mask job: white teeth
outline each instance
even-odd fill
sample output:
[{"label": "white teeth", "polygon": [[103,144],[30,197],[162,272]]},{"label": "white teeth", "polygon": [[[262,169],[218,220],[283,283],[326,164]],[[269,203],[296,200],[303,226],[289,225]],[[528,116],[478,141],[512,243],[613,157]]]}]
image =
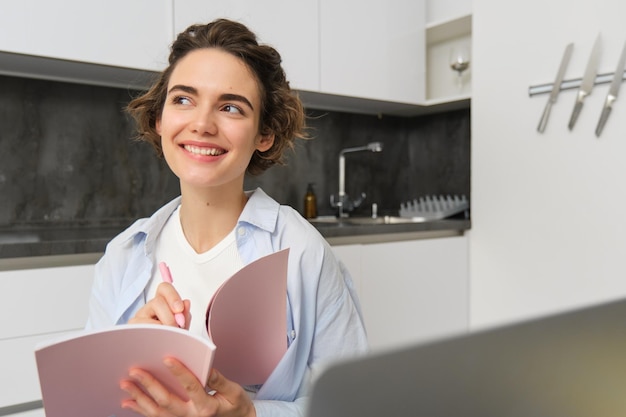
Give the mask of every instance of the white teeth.
[{"label": "white teeth", "polygon": [[184,145],[184,149],[193,154],[200,155],[207,155],[216,156],[225,153],[223,150],[215,148],[208,148],[200,147],[189,145]]}]

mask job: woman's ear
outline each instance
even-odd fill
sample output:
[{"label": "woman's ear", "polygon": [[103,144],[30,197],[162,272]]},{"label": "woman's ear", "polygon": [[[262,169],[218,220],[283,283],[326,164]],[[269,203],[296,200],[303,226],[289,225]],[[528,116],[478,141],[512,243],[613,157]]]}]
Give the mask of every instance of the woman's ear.
[{"label": "woman's ear", "polygon": [[158,134],[161,135],[161,119],[159,116],[155,122],[155,129]]},{"label": "woman's ear", "polygon": [[257,139],[256,149],[261,152],[265,152],[271,148],[273,144],[275,139],[275,135],[274,133],[270,133],[270,134],[263,135],[259,135]]}]

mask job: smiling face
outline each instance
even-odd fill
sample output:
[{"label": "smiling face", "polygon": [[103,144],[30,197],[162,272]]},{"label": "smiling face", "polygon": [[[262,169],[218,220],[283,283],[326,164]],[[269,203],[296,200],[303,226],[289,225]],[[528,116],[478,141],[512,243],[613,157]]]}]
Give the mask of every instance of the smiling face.
[{"label": "smiling face", "polygon": [[243,188],[244,175],[253,153],[257,150],[264,152],[272,146],[273,135],[259,135],[259,124],[261,105],[260,91],[256,78],[242,60],[224,51],[212,48],[194,50],[179,61],[171,74],[167,88],[167,94],[160,119],[155,124],[160,137],[164,156],[170,168],[181,181],[181,188],[192,187],[202,188],[228,186]]}]

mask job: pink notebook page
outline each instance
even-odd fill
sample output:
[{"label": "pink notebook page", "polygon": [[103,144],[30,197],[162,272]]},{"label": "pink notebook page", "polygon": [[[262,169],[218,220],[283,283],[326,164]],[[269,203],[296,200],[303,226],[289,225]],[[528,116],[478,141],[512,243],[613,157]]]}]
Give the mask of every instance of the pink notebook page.
[{"label": "pink notebook page", "polygon": [[216,293],[208,307],[207,318],[209,335],[217,347],[213,366],[226,377],[242,385],[250,385],[263,384],[267,379],[287,350],[286,306],[287,288],[287,273],[289,249],[285,249],[261,258],[247,265],[225,282]]}]

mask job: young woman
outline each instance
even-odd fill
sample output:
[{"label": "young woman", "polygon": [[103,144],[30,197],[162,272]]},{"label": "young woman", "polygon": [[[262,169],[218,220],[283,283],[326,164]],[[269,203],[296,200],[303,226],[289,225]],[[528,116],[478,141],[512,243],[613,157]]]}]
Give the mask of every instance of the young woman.
[{"label": "young woman", "polygon": [[[259,189],[245,193],[243,186],[245,174],[258,174],[281,161],[284,151],[292,147],[295,137],[304,137],[304,113],[300,102],[286,81],[279,54],[271,47],[258,44],[254,34],[241,24],[221,19],[206,25],[193,25],[179,35],[172,46],[168,67],[149,91],[129,104],[129,111],[137,120],[141,137],[154,146],[180,181],[181,196],[161,208],[150,218],[140,219],[110,242],[103,257],[97,265],[87,329],[124,323],[155,323],[177,326],[175,315],[183,313],[188,330],[205,336],[204,317],[207,302],[222,282],[243,266],[261,257],[290,247],[287,290],[287,328],[288,350],[266,382],[260,386],[244,388],[222,376],[217,368],[212,370],[208,381],[199,381],[177,360],[168,357],[165,363],[186,389],[190,401],[184,401],[166,389],[155,377],[140,369],[129,369],[129,377],[119,385],[128,395],[122,406],[145,416],[294,416],[304,414],[307,389],[312,375],[325,361],[365,352],[367,344],[364,326],[349,275],[333,255],[330,247],[314,228],[292,208],[280,205]],[[175,273],[176,287],[162,282],[157,264],[166,261]]]}]

